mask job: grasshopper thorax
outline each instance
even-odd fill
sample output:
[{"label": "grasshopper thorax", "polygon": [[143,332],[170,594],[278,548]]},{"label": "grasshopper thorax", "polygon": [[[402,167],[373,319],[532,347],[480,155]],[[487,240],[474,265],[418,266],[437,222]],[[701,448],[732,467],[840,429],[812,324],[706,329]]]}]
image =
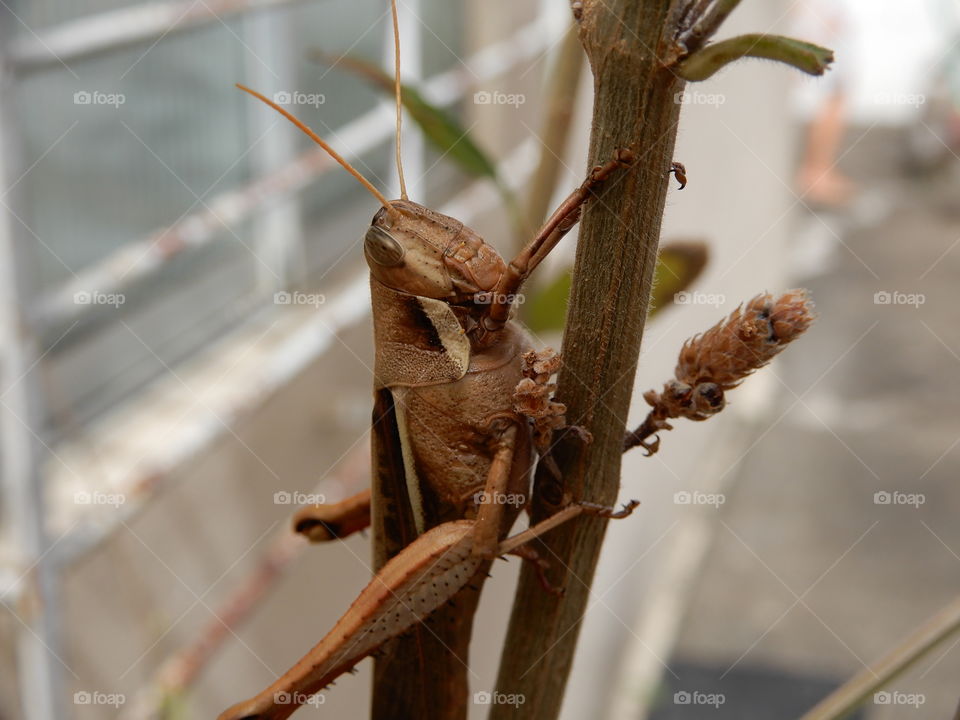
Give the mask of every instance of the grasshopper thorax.
[{"label": "grasshopper thorax", "polygon": [[383,208],[376,213],[364,239],[365,256],[373,277],[385,286],[404,293],[441,300],[454,304],[483,303],[486,295],[492,292],[507,269],[501,256],[475,232],[456,219],[434,211],[409,200],[394,200],[390,204],[395,213]]}]

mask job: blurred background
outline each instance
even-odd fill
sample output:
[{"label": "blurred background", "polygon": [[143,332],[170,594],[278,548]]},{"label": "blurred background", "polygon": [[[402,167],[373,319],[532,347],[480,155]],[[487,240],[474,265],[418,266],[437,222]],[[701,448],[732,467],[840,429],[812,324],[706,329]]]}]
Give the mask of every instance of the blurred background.
[{"label": "blurred background", "polygon": [[[392,107],[368,74],[337,59],[344,54],[391,68],[389,9],[381,0],[76,0],[0,0],[0,632],[0,719],[206,718],[271,683],[323,635],[369,578],[369,538],[306,549],[288,530],[296,505],[345,497],[366,485],[372,349],[366,274],[359,241],[376,207],[370,196],[276,114],[232,87],[241,80],[285,104],[346,155],[375,185],[396,196]],[[702,273],[647,325],[631,422],[646,414],[640,393],[669,379],[680,344],[758,292],[808,286],[820,320],[783,358],[733,393],[728,410],[708,424],[678,424],[652,458],[626,457],[620,497],[643,501],[631,521],[611,524],[565,703],[564,718],[794,718],[955,597],[960,589],[960,416],[956,411],[960,336],[954,287],[960,275],[960,4],[955,0],[745,0],[720,33],[786,32],[836,48],[837,65],[825,78],[809,79],[784,66],[750,59],[686,90],[676,157],[688,167],[689,187],[669,194],[664,239],[706,242],[710,258]],[[589,70],[570,68],[571,14],[562,0],[461,2],[402,0],[403,76],[429,107],[447,112],[447,147],[407,118],[404,151],[410,197],[469,223],[506,256],[523,236],[517,212],[543,163],[556,165],[546,194],[558,202],[585,174],[592,89]],[[862,709],[863,718],[950,717],[958,705],[959,639],[950,638]],[[499,563],[481,604],[471,680],[474,691],[492,690],[518,562]],[[370,666],[366,663],[302,716],[363,717],[368,703]],[[576,239],[571,232],[530,293],[548,298],[564,283]],[[539,345],[560,346],[554,313],[522,315]]]}]

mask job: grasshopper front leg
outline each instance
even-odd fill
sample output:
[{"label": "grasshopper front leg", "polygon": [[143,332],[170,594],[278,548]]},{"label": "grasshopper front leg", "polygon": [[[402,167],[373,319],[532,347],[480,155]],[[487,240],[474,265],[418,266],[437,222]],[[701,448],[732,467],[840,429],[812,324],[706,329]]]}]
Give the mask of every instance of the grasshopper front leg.
[{"label": "grasshopper front leg", "polygon": [[[494,331],[502,327],[507,322],[513,300],[523,283],[569,230],[579,221],[585,203],[616,170],[629,167],[635,162],[636,156],[632,150],[625,148],[615,150],[612,159],[592,169],[585,180],[566,198],[527,244],[508,265],[496,288],[490,295],[492,302],[488,313],[483,322],[484,328],[489,331]],[[681,162],[672,162],[667,172],[674,175],[683,189],[687,183],[686,170]]]},{"label": "grasshopper front leg", "polygon": [[594,167],[584,181],[559,206],[536,234],[509,264],[492,296],[493,300],[484,323],[485,330],[497,330],[507,322],[513,299],[525,280],[571,228],[579,221],[583,206],[592,193],[616,170],[631,165],[635,159],[632,151],[621,149],[614,153],[613,158],[605,164]]}]

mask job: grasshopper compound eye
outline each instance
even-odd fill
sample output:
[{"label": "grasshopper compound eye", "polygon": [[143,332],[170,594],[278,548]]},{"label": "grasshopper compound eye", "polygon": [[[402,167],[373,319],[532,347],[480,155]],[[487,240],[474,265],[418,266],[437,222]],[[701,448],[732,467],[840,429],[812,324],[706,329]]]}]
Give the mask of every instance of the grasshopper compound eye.
[{"label": "grasshopper compound eye", "polygon": [[391,235],[378,225],[372,225],[367,229],[364,240],[365,253],[370,260],[378,265],[386,267],[398,267],[404,264],[405,248]]}]

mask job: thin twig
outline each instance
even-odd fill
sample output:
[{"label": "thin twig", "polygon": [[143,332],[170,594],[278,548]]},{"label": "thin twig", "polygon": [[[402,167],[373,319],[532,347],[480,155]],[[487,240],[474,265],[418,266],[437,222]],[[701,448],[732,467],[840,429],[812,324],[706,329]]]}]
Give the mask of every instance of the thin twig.
[{"label": "thin twig", "polygon": [[837,720],[846,717],[880,690],[960,629],[960,596],[915,630],[894,649],[873,665],[863,670],[802,716],[801,720]]},{"label": "thin twig", "polygon": [[[192,641],[166,659],[156,673],[153,681],[127,705],[121,717],[125,720],[164,720],[167,706],[193,686],[203,671],[230,637],[234,636],[234,629],[248,619],[282,576],[309,544],[286,523],[276,533],[267,548],[248,575],[243,578],[236,588],[216,610],[214,617],[197,633]],[[340,463],[334,472],[317,486],[316,492],[329,491],[335,487],[341,495],[351,495],[366,483],[369,476],[370,460],[369,444],[361,444]]]},{"label": "thin twig", "polygon": [[556,190],[577,98],[584,56],[575,28],[569,30],[558,48],[546,91],[545,106],[540,134],[541,149],[538,166],[531,180],[525,208],[526,225],[525,232],[514,240],[518,249],[524,245],[528,239],[527,235],[544,222],[549,211],[549,204]]},{"label": "thin twig", "polygon": [[705,0],[701,0],[693,14],[694,20],[691,26],[683,31],[679,39],[682,46],[689,53],[693,53],[702,48],[711,37],[715,34],[726,19],[739,4],[741,0],[716,0],[712,3]]}]

